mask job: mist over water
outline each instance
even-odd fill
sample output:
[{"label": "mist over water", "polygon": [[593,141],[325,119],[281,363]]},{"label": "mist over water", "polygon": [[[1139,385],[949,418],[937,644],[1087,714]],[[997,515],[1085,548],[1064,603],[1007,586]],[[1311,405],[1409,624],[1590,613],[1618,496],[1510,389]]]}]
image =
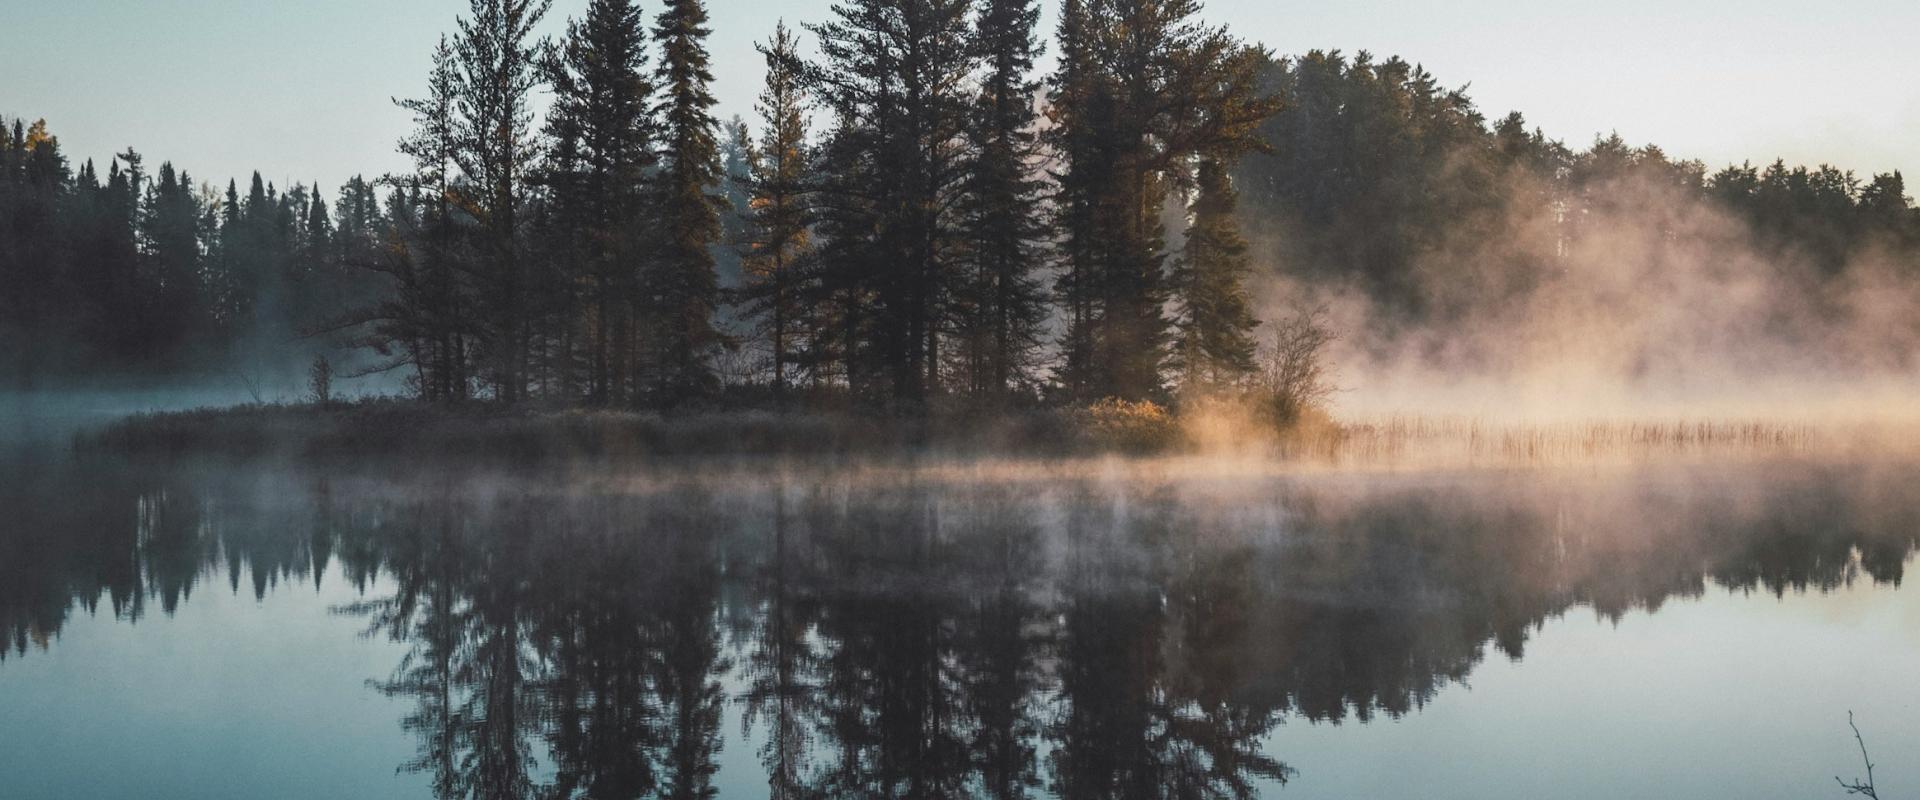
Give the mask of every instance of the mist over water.
[{"label": "mist over water", "polygon": [[[199,749],[222,739],[286,741],[296,723],[306,752],[247,749],[270,770],[339,769],[371,796],[418,797],[450,783],[508,779],[528,792],[596,782],[654,792],[696,774],[730,798],[767,792],[770,782],[832,794],[926,791],[1063,797],[1179,784],[1212,794],[1324,795],[1347,783],[1352,764],[1397,754],[1424,769],[1366,780],[1376,791],[1434,796],[1636,796],[1703,782],[1746,797],[1811,797],[1848,763],[1845,710],[1860,710],[1886,753],[1920,745],[1905,676],[1920,668],[1920,610],[1901,588],[1920,533],[1915,467],[1778,459],[1604,469],[1269,473],[1121,459],[1072,465],[901,462],[869,468],[748,463],[587,473],[366,465],[326,468],[183,462],[149,468],[107,459],[12,471],[0,492],[1,707],[11,720],[0,745],[25,757],[16,787],[126,789],[97,767],[159,749],[187,769],[143,778],[147,797],[202,796]],[[205,739],[130,740],[112,734],[78,682],[106,670],[144,697],[210,690],[201,676],[220,675],[231,720]],[[1690,758],[1592,774],[1590,749],[1637,753],[1647,740]],[[301,684],[334,698],[335,713],[291,723],[243,710],[309,702]],[[121,718],[136,729],[177,731],[160,705]],[[56,712],[72,719],[53,743],[31,735]],[[251,629],[305,631],[263,650]],[[1530,764],[1503,790],[1485,775]],[[1422,732],[1414,751],[1379,726]],[[1703,741],[1740,741],[1739,750],[1697,749]]]},{"label": "mist over water", "polygon": [[[1036,18],[1023,3],[843,4],[770,43],[763,131],[705,120],[702,4],[673,3],[652,26],[628,3],[597,3],[549,63],[509,2],[444,39],[417,113],[413,174],[322,189],[239,181],[225,195],[130,149],[97,166],[68,164],[45,124],[0,139],[0,311],[0,387],[0,414],[0,785],[29,797],[1060,797],[1820,797],[1859,763],[1849,711],[1876,754],[1920,753],[1920,598],[1906,582],[1920,536],[1920,217],[1898,172],[1859,177],[1827,167],[1709,167],[1610,136],[1576,151],[1512,115],[1491,124],[1469,97],[1403,59],[1324,51],[1279,58],[1200,17],[1197,3],[1066,3],[1054,60],[1035,70]],[[1920,769],[1883,755],[1889,786],[1920,786]]]},{"label": "mist over water", "polygon": [[1920,246],[1901,174],[1856,175],[1823,165],[1709,165],[1616,135],[1568,145],[1531,126],[1519,112],[1489,120],[1469,95],[1402,59],[1316,50],[1284,61],[1266,73],[1270,85],[1290,102],[1261,129],[1275,152],[1246,158],[1236,173],[1253,261],[1259,317],[1270,322],[1316,307],[1336,333],[1337,409],[1350,418],[1394,414],[1475,416],[1492,422],[1667,418],[1817,421],[1912,420],[1912,396],[1920,384]]}]

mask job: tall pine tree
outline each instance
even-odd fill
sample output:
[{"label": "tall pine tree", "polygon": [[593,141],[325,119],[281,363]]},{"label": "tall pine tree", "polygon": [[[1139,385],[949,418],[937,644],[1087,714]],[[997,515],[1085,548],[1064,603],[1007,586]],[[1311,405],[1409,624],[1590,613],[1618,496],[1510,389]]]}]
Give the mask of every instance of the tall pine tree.
[{"label": "tall pine tree", "polygon": [[810,241],[809,212],[806,203],[808,188],[807,101],[799,79],[800,61],[795,38],[783,22],[777,25],[773,37],[758,48],[766,62],[765,85],[756,107],[762,123],[762,136],[749,153],[749,173],[745,182],[749,199],[742,256],[746,281],[741,291],[745,311],[754,319],[757,334],[768,346],[775,403],[785,406],[791,366],[806,317],[799,269]]},{"label": "tall pine tree", "polygon": [[722,176],[717,138],[720,126],[710,110],[716,101],[708,87],[712,81],[706,44],[708,18],[703,0],[666,0],[665,9],[657,16],[654,34],[663,51],[655,76],[662,96],[656,110],[661,127],[660,165],[653,194],[657,239],[646,283],[652,323],[650,327],[654,402],[664,406],[675,405],[718,388],[710,358],[724,341],[712,322],[719,294],[712,248],[723,237],[719,214],[725,200],[714,191]]},{"label": "tall pine tree", "polygon": [[1184,392],[1204,392],[1230,386],[1254,371],[1256,347],[1251,333],[1257,324],[1245,284],[1251,272],[1247,244],[1240,233],[1236,217],[1237,195],[1226,165],[1219,158],[1207,157],[1198,164],[1194,198],[1189,208],[1191,219],[1174,280],[1178,308],[1177,335],[1172,358]]},{"label": "tall pine tree", "polygon": [[577,328],[585,350],[585,397],[593,406],[625,403],[632,391],[636,307],[640,300],[647,171],[654,163],[655,126],[651,114],[653,87],[648,77],[644,19],[632,0],[592,0],[585,17],[572,23],[548,70],[556,98],[546,124],[551,153],[547,176],[558,241],[552,242],[552,253],[571,267],[568,273],[579,285],[581,305]]},{"label": "tall pine tree", "polygon": [[1039,349],[1040,327],[1048,310],[1044,288],[1038,277],[1046,231],[1034,163],[1038,160],[1034,102],[1038,84],[1029,75],[1039,48],[1034,35],[1040,11],[1033,0],[984,0],[977,19],[974,45],[985,69],[967,133],[972,151],[967,170],[963,208],[963,226],[969,268],[958,294],[956,328],[963,349],[965,389],[977,397],[1001,399],[1017,384],[1027,380]]},{"label": "tall pine tree", "polygon": [[941,389],[941,341],[950,329],[951,296],[957,282],[960,243],[959,208],[967,174],[965,136],[972,106],[969,83],[978,60],[971,45],[970,4],[967,0],[860,0],[835,6],[835,20],[809,28],[818,36],[824,61],[807,69],[807,86],[837,121],[823,156],[831,167],[823,183],[823,204],[835,237],[835,282],[862,290],[865,296],[849,302],[847,363],[854,390],[867,398],[916,410]]},{"label": "tall pine tree", "polygon": [[552,0],[470,0],[470,16],[461,20],[452,44],[454,111],[451,159],[463,179],[450,187],[460,212],[476,224],[476,246],[466,273],[478,277],[478,295],[482,305],[480,330],[494,398],[505,403],[517,402],[526,392],[532,314],[525,297],[536,287],[530,286],[522,214],[533,188],[528,178],[538,146],[532,135],[530,94],[542,82],[538,64],[545,46],[533,31],[550,7]]},{"label": "tall pine tree", "polygon": [[1237,152],[1246,148],[1256,126],[1279,109],[1277,101],[1256,92],[1256,70],[1264,54],[1197,20],[1198,0],[1070,0],[1061,20],[1062,67],[1054,81],[1051,137],[1061,161],[1061,209],[1068,267],[1067,302],[1075,308],[1065,344],[1070,356],[1065,381],[1080,396],[1143,399],[1161,396],[1168,334],[1164,305],[1169,298],[1163,215],[1169,197],[1191,180],[1192,159],[1204,152]]}]

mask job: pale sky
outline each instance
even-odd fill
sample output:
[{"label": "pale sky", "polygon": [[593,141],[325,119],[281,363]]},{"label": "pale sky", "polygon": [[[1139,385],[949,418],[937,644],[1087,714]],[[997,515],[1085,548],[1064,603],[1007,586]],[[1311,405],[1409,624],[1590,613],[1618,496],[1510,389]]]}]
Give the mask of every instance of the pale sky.
[{"label": "pale sky", "polygon": [[[1471,94],[1490,118],[1518,109],[1550,136],[1582,148],[1597,134],[1616,130],[1634,144],[1657,143],[1676,157],[1700,158],[1713,167],[1744,160],[1831,163],[1860,172],[1920,170],[1920,0],[1615,0],[1211,1],[1204,16],[1285,55],[1324,47],[1398,55],[1425,65],[1447,86],[1471,85]],[[135,146],[153,164],[169,159],[202,180],[223,181],[258,170],[276,183],[317,182],[330,188],[355,173],[375,175],[407,166],[392,146],[410,122],[387,98],[420,93],[432,45],[467,5],[459,0],[0,0],[0,116],[46,117],[75,163]],[[791,23],[823,20],[832,0],[710,0],[720,116],[750,115],[762,65],[752,48],[782,16]],[[548,28],[556,33],[588,0],[558,0]]]}]

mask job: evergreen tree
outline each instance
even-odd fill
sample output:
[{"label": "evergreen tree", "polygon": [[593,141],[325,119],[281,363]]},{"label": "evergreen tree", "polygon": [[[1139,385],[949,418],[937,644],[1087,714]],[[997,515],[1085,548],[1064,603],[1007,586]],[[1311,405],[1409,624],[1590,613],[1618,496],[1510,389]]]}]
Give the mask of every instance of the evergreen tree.
[{"label": "evergreen tree", "polygon": [[940,387],[941,341],[949,326],[950,299],[959,271],[959,205],[967,173],[965,137],[972,105],[966,81],[976,72],[968,0],[860,0],[836,6],[834,21],[809,27],[819,38],[824,61],[806,70],[807,86],[836,120],[837,129],[827,138],[822,200],[835,235],[835,282],[870,295],[848,304],[848,353],[848,375],[878,379],[868,386],[856,379],[852,388],[862,396],[912,409],[921,407]]},{"label": "evergreen tree", "polygon": [[979,397],[998,398],[1026,379],[1039,348],[1040,328],[1047,312],[1045,292],[1037,275],[1046,231],[1040,200],[1041,185],[1031,165],[1037,160],[1034,101],[1039,84],[1029,77],[1039,47],[1034,34],[1040,11],[1032,0],[984,0],[976,25],[975,46],[985,69],[968,131],[972,154],[967,169],[963,216],[970,271],[960,292],[959,337],[963,343],[967,391]]},{"label": "evergreen tree", "polygon": [[208,251],[205,288],[209,305],[209,323],[222,339],[231,339],[236,332],[239,322],[247,312],[246,303],[250,299],[242,294],[238,270],[239,263],[237,242],[241,236],[241,206],[236,181],[230,178],[228,186],[219,199],[213,227],[213,239]]},{"label": "evergreen tree", "polygon": [[142,214],[141,235],[145,250],[141,286],[146,309],[142,319],[147,326],[143,356],[158,359],[184,345],[195,333],[196,321],[201,318],[199,207],[188,176],[176,172],[171,162],[162,162],[157,179],[148,188]]},{"label": "evergreen tree", "polygon": [[336,232],[343,249],[364,244],[380,233],[382,222],[381,204],[373,184],[357,174],[342,185],[334,205]]},{"label": "evergreen tree", "polygon": [[304,243],[312,258],[318,261],[330,261],[330,255],[334,242],[334,228],[326,199],[316,189],[307,204],[304,225]]},{"label": "evergreen tree", "polygon": [[414,161],[414,173],[396,181],[386,212],[392,242],[361,265],[387,278],[390,286],[382,300],[350,311],[336,327],[354,332],[356,341],[383,359],[366,370],[372,372],[411,367],[418,393],[430,402],[455,403],[470,397],[472,378],[469,343],[473,329],[471,292],[456,263],[465,254],[465,234],[455,218],[454,186],[460,129],[457,117],[460,78],[454,46],[444,36],[435,49],[426,97],[395,101],[414,116],[415,130],[399,142],[399,149]]},{"label": "evergreen tree", "polygon": [[640,284],[646,172],[655,162],[652,150],[655,128],[649,107],[654,89],[647,76],[644,23],[637,5],[629,0],[593,0],[584,18],[573,22],[548,71],[556,99],[546,125],[552,145],[546,178],[560,238],[552,248],[581,287],[579,332],[585,348],[586,399],[594,405],[624,403],[632,389],[636,305],[642,301]]},{"label": "evergreen tree", "polygon": [[[737,113],[722,125],[724,135],[721,142],[722,182],[722,242],[739,243],[746,235],[744,224],[750,210],[750,199],[747,189],[750,178],[754,135],[747,121]],[[736,290],[743,284],[744,275],[741,254],[737,247],[723,247],[716,250],[716,277],[723,294]],[[724,299],[720,314],[722,330],[726,330],[731,319]]]},{"label": "evergreen tree", "polygon": [[1053,88],[1053,141],[1063,163],[1060,179],[1070,277],[1068,304],[1081,306],[1068,332],[1067,349],[1081,351],[1063,378],[1077,394],[1141,399],[1160,395],[1168,324],[1162,310],[1167,297],[1162,212],[1172,191],[1188,181],[1191,159],[1204,152],[1239,152],[1250,146],[1256,126],[1278,110],[1277,100],[1260,92],[1255,79],[1264,54],[1196,21],[1196,0],[1086,0],[1067,4],[1061,23],[1063,62]]},{"label": "evergreen tree", "polygon": [[1253,315],[1245,283],[1251,272],[1247,244],[1240,234],[1236,214],[1237,196],[1225,163],[1210,156],[1199,163],[1194,199],[1190,207],[1191,218],[1175,280],[1179,309],[1179,330],[1174,354],[1175,366],[1182,376],[1182,390],[1199,391],[1231,385],[1254,371],[1256,346],[1251,333],[1258,323]]},{"label": "evergreen tree", "polygon": [[[1098,66],[1093,48],[1091,0],[1064,0],[1055,38],[1060,52],[1059,64],[1049,81],[1049,128],[1045,139],[1055,157],[1052,227],[1058,240],[1057,250],[1062,269],[1053,289],[1065,316],[1065,330],[1056,380],[1069,397],[1084,398],[1095,394],[1094,335],[1098,327],[1095,271],[1099,257],[1099,237],[1094,223],[1102,176],[1092,165],[1099,157],[1099,116],[1112,106],[1099,93]],[[1072,117],[1078,124],[1064,125]]]},{"label": "evergreen tree", "polygon": [[[110,165],[107,181],[99,193],[97,227],[83,234],[89,244],[99,248],[93,256],[94,274],[82,278],[83,282],[102,287],[102,298],[97,309],[100,317],[90,322],[99,346],[124,364],[145,356],[146,336],[150,329],[145,316],[147,310],[140,272],[140,246],[138,236],[139,194],[144,178],[141,156],[130,147],[126,152],[116,155]],[[122,161],[127,162],[126,170],[119,167]]]},{"label": "evergreen tree", "polygon": [[12,366],[0,379],[0,385],[15,383],[32,389],[40,369],[61,366],[55,362],[55,346],[70,338],[81,300],[80,287],[72,282],[73,267],[64,234],[70,213],[69,170],[56,138],[49,132],[43,119],[28,126],[16,118],[9,137],[4,119],[0,119],[0,340],[14,343],[0,364]]},{"label": "evergreen tree", "polygon": [[719,299],[712,246],[720,241],[722,231],[719,216],[722,199],[712,191],[722,177],[717,140],[718,123],[710,111],[715,102],[708,85],[712,82],[705,39],[710,34],[704,0],[666,0],[665,9],[657,16],[654,34],[663,51],[655,78],[663,95],[655,111],[661,126],[660,166],[653,197],[659,239],[646,283],[650,313],[654,402],[667,407],[712,391],[718,385],[709,358],[724,341],[714,327],[713,316]]},{"label": "evergreen tree", "polygon": [[1916,217],[1912,207],[1912,197],[1907,197],[1902,172],[1895,171],[1891,173],[1877,174],[1860,190],[1857,202],[1860,227],[1870,234],[1887,237],[1894,246],[1902,250],[1908,250],[1920,244],[1920,217]]},{"label": "evergreen tree", "polygon": [[746,313],[754,319],[757,333],[769,347],[775,403],[785,405],[790,366],[794,363],[805,314],[799,269],[810,241],[808,206],[807,100],[799,79],[800,62],[796,40],[783,22],[778,24],[770,41],[757,47],[766,61],[765,85],[756,108],[762,123],[762,138],[748,153],[750,164],[745,186],[749,201],[742,247],[746,283],[740,291]]},{"label": "evergreen tree", "polygon": [[532,33],[551,5],[551,0],[470,0],[470,16],[459,21],[459,31],[452,41],[452,134],[447,155],[462,179],[449,187],[461,215],[474,221],[475,247],[466,273],[474,277],[482,314],[479,327],[494,398],[505,403],[517,402],[526,393],[531,320],[526,295],[537,287],[528,284],[522,213],[533,187],[528,179],[538,147],[532,136],[530,95],[541,80],[539,65],[546,45]]}]

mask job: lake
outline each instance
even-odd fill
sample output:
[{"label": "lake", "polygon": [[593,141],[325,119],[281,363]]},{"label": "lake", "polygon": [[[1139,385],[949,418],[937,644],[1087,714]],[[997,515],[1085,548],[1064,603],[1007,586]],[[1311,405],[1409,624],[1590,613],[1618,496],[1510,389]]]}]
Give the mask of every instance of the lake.
[{"label": "lake", "polygon": [[0,461],[0,795],[25,798],[830,797],[1832,797],[1862,769],[1847,713],[1853,712],[1890,794],[1920,792],[1920,593],[1902,585],[1920,534],[1920,466],[1899,459],[1695,459],[1527,469],[1304,469],[1198,460],[1027,462],[902,460],[836,465],[732,461],[649,468],[580,466],[535,470],[364,464],[332,466],[77,458],[49,445],[12,447]]}]

